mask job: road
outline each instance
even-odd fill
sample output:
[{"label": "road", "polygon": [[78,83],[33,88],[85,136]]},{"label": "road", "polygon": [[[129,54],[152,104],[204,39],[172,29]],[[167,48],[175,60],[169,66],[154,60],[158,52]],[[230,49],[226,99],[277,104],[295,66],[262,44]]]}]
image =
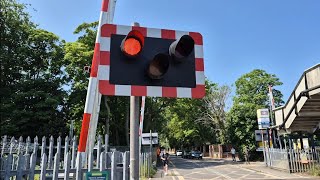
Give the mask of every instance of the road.
[{"label": "road", "polygon": [[[266,167],[264,167],[262,163],[252,163],[249,165],[237,162],[234,163],[228,160],[227,161],[221,160],[216,160],[205,158],[201,160],[185,159],[179,157],[171,156],[170,159],[171,161],[169,167],[170,171],[168,176],[161,176],[162,178],[167,179],[183,180],[204,179],[314,179],[309,176],[297,173],[293,174],[289,174],[289,173],[271,169]],[[158,171],[162,172],[161,170]]]}]

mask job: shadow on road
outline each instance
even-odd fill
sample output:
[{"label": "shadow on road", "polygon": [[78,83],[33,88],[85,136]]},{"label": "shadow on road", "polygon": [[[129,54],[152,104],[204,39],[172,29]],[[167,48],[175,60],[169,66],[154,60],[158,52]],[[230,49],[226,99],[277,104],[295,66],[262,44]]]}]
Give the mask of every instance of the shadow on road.
[{"label": "shadow on road", "polygon": [[237,165],[246,164],[243,162],[232,162],[232,160],[226,159],[212,159],[208,158],[200,159],[185,159],[180,157],[174,156],[170,156],[170,160],[174,166],[180,169],[192,169],[205,167],[209,168],[211,167],[215,167],[223,165]]}]

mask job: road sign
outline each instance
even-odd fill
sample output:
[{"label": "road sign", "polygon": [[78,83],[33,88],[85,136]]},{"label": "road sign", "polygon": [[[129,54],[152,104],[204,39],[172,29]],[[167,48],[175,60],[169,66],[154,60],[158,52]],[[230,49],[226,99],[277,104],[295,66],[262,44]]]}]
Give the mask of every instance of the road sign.
[{"label": "road sign", "polygon": [[[264,147],[264,142],[268,141],[268,135],[267,130],[255,130],[255,138],[257,146],[256,152],[257,151],[263,151]],[[270,139],[270,143],[272,146],[272,142]]]},{"label": "road sign", "polygon": [[200,33],[140,27],[108,24],[104,24],[101,28],[100,49],[100,64],[98,70],[99,92],[104,95],[127,96],[139,96],[170,97],[201,98],[205,96],[205,82],[202,37]]},{"label": "road sign", "polygon": [[151,133],[152,135],[151,134],[151,138],[150,137],[150,133],[146,133],[142,133],[142,139],[141,144],[144,145],[148,145],[150,144],[150,140],[152,137],[151,143],[152,141],[152,144],[158,144],[158,133]]},{"label": "road sign", "polygon": [[93,172],[87,172],[86,175],[86,180],[109,180],[109,171],[97,171]]},{"label": "road sign", "polygon": [[259,129],[265,129],[270,127],[269,111],[268,109],[258,109],[257,112],[257,117],[258,125]]}]

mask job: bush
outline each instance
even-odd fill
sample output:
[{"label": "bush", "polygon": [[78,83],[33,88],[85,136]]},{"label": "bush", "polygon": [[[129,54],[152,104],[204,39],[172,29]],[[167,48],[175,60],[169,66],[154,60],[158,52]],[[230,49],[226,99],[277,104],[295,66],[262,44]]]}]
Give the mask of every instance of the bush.
[{"label": "bush", "polygon": [[311,175],[316,176],[320,176],[320,165],[316,164],[318,165],[314,165],[313,168],[312,166],[309,172]]}]

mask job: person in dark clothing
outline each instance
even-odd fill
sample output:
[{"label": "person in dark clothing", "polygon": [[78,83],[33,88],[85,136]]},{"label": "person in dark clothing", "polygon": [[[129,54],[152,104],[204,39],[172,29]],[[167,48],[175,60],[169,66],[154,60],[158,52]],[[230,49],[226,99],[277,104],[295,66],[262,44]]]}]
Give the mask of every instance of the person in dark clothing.
[{"label": "person in dark clothing", "polygon": [[161,155],[161,159],[163,163],[163,169],[166,176],[168,173],[168,165],[169,155],[166,151],[165,149],[164,149]]}]

